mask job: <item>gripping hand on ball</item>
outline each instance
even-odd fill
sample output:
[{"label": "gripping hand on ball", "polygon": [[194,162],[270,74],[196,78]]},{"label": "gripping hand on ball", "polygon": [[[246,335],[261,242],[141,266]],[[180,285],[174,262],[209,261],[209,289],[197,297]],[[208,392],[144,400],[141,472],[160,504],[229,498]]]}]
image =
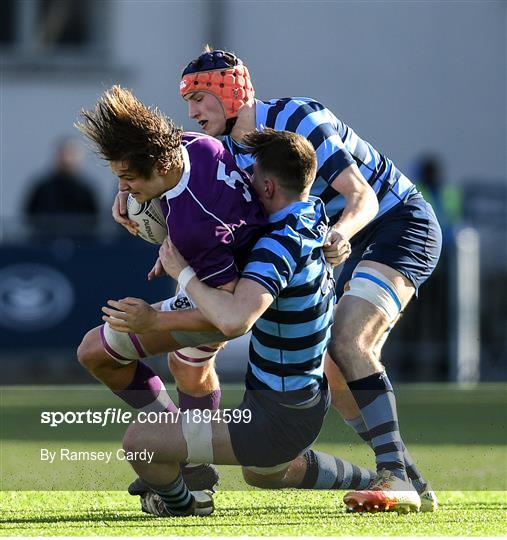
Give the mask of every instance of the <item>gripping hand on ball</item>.
[{"label": "gripping hand on ball", "polygon": [[332,266],[336,266],[344,262],[349,257],[351,250],[350,243],[343,237],[341,233],[334,229],[330,229],[323,247],[324,255],[327,262]]},{"label": "gripping hand on ball", "polygon": [[127,206],[128,192],[123,192],[119,191],[116,196],[113,204],[112,211],[112,215],[114,220],[121,225],[127,229],[129,233],[133,234],[136,237],[138,233],[138,224],[128,218],[127,210]]},{"label": "gripping hand on ball", "polygon": [[110,324],[111,329],[122,332],[144,333],[152,331],[156,331],[156,325],[158,318],[158,311],[142,299],[128,297],[121,300],[108,300],[108,306],[102,307],[102,311],[105,315],[102,316],[102,320]]}]

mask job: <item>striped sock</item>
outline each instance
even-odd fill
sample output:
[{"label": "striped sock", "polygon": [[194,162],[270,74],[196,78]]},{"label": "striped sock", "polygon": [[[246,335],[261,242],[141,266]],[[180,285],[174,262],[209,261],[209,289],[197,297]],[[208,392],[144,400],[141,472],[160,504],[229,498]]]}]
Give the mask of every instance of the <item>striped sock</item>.
[{"label": "striped sock", "polygon": [[359,467],[344,460],[322,452],[316,452],[310,449],[304,453],[307,465],[305,476],[299,488],[306,489],[364,489],[377,474],[373,471]]},{"label": "striped sock", "polygon": [[145,482],[150,489],[160,496],[168,512],[174,515],[187,515],[194,501],[194,497],[183,480],[181,473],[179,473],[175,480],[169,484],[160,486]]},{"label": "striped sock", "polygon": [[370,436],[370,442],[376,457],[377,472],[383,469],[391,470],[395,475],[403,480],[408,480],[403,453],[403,444],[399,431],[395,396],[390,382],[386,374],[382,372],[347,383],[359,407]]},{"label": "striped sock", "polygon": [[[402,440],[403,446],[403,454],[407,475],[418,492],[420,493],[426,489],[427,483],[418,469],[413,460],[405,445]],[[343,419],[358,435],[364,441],[371,447],[370,437],[362,416],[360,416],[353,419]]]},{"label": "striped sock", "polygon": [[370,446],[371,446],[369,433],[363,418],[361,415],[357,417],[352,419],[344,419],[345,423],[355,431],[360,438]]},{"label": "striped sock", "polygon": [[177,408],[171,399],[160,377],[147,365],[141,361],[138,361],[136,370],[132,381],[126,389],[115,393],[120,398],[133,408],[147,412],[159,412],[163,411],[176,412]]}]

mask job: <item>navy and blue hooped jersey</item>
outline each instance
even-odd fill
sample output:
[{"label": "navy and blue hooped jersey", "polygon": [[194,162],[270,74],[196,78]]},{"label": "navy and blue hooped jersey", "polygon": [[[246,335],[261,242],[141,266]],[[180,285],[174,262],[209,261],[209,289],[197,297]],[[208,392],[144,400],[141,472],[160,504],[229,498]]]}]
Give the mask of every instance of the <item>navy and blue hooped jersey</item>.
[{"label": "navy and blue hooped jersey", "polygon": [[325,261],[322,250],[328,228],[328,222],[323,203],[317,198],[311,196],[307,202],[296,202],[270,216],[269,232],[256,243],[241,277],[256,281],[268,290],[274,298],[273,303],[257,321],[252,330],[246,384],[248,389],[274,391],[278,402],[300,405],[316,397],[323,382],[323,357],[329,340],[335,299],[334,286],[329,267]]},{"label": "navy and blue hooped jersey", "polygon": [[[332,226],[338,221],[345,206],[345,198],[331,187],[332,180],[351,164],[356,163],[364,177],[376,193],[379,203],[377,218],[417,191],[413,183],[397,169],[389,159],[381,154],[367,142],[362,139],[348,126],[340,120],[328,109],[313,99],[302,97],[294,97],[264,101],[256,100],[256,128],[261,132],[265,127],[297,133],[305,137],[312,143],[317,155],[318,169],[316,178],[310,193],[322,199],[326,207],[326,211]],[[251,174],[254,160],[250,154],[246,153],[243,146],[228,136],[223,139],[224,144],[234,156],[238,165]]]}]

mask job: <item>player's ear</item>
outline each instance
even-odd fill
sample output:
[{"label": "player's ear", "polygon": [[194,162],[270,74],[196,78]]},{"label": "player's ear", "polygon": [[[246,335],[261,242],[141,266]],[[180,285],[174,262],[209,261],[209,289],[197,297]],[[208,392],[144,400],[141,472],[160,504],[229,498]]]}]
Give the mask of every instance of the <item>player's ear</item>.
[{"label": "player's ear", "polygon": [[169,171],[169,167],[167,164],[163,164],[159,162],[157,162],[156,167],[156,173],[162,176],[166,175]]},{"label": "player's ear", "polygon": [[264,193],[265,197],[269,199],[273,198],[275,191],[275,184],[273,180],[267,177],[264,181]]}]

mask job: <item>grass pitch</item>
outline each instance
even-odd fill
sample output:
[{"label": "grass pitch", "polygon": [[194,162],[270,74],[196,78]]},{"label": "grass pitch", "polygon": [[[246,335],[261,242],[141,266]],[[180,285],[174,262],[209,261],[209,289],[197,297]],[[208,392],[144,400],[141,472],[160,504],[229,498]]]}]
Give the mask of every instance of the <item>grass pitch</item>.
[{"label": "grass pitch", "polygon": [[210,517],[156,518],[141,513],[136,499],[119,492],[10,492],[3,494],[2,501],[5,511],[2,521],[2,535],[44,536],[49,535],[78,536],[84,535],[161,536],[338,536],[342,535],[423,536],[441,535],[452,536],[507,536],[505,492],[440,492],[441,507],[436,513],[400,515],[390,513],[354,515],[345,513],[341,501],[342,492],[321,491],[317,492],[287,490],[283,491],[236,491],[218,492],[215,497],[216,512]]},{"label": "grass pitch", "polygon": [[[51,389],[31,388],[6,388],[2,389],[2,446],[0,452],[2,472],[1,515],[1,535],[46,536],[52,535],[81,536],[99,535],[156,536],[338,536],[343,535],[446,536],[507,536],[506,385],[481,385],[467,390],[448,385],[417,386],[400,386],[397,392],[400,422],[406,443],[417,463],[434,485],[439,497],[440,509],[434,514],[345,514],[342,502],[343,492],[286,490],[278,491],[254,490],[244,485],[236,467],[220,467],[222,476],[221,489],[215,496],[216,511],[211,517],[166,519],[150,517],[140,512],[137,498],[129,497],[124,490],[134,476],[126,463],[102,464],[92,462],[48,464],[40,460],[40,448],[111,449],[118,448],[124,425],[103,429],[85,425],[51,429],[40,424],[40,410],[68,410],[101,409],[120,404],[100,387],[88,388],[59,387]],[[316,447],[362,465],[373,466],[372,452],[333,414],[329,414]],[[230,407],[240,402],[241,390],[237,387],[224,387],[223,407]]]}]

